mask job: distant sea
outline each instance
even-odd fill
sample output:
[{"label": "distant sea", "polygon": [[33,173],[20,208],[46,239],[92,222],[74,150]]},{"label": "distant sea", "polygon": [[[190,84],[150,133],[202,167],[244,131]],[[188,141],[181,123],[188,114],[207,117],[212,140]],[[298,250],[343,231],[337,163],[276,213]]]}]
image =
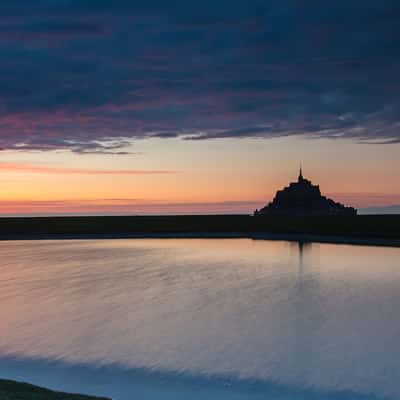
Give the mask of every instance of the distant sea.
[{"label": "distant sea", "polygon": [[380,207],[376,207],[362,208],[358,210],[360,215],[361,214],[367,215],[369,214],[373,215],[380,214],[400,214],[400,205],[391,205],[393,206]]},{"label": "distant sea", "polygon": [[[35,213],[13,214],[4,214],[0,213],[0,217],[56,217],[60,216],[64,217],[73,216],[121,216],[129,214],[134,215],[137,213],[115,212],[102,213],[96,212],[91,213],[89,212],[85,212],[79,213],[75,212],[71,213],[63,212],[65,213]],[[376,207],[358,208],[358,214],[363,215],[379,215],[396,214],[400,214],[400,205],[391,205],[393,206]],[[149,216],[154,215],[171,215],[170,213],[152,213],[148,214],[144,213],[138,213],[137,215]],[[232,215],[241,215],[246,214],[243,210],[235,212],[233,211],[228,214]],[[196,212],[191,212],[192,215],[214,215],[211,213],[202,212],[194,213]],[[188,214],[182,211],[181,215],[186,215]],[[251,209],[248,213],[249,215],[253,213]],[[176,213],[172,215],[178,215],[180,215]],[[218,215],[222,213],[214,213]]]}]

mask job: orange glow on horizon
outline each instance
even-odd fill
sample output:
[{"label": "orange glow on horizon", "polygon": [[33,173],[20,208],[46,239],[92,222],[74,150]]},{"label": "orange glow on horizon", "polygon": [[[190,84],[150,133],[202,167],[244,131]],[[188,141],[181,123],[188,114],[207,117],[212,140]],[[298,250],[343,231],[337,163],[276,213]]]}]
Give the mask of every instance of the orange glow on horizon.
[{"label": "orange glow on horizon", "polygon": [[[229,140],[194,142],[171,140],[149,140],[138,142],[140,155],[124,156],[100,155],[83,155],[64,152],[3,152],[0,164],[0,214],[7,215],[31,214],[150,213],[250,213],[256,208],[262,207],[272,199],[276,191],[297,179],[298,160],[302,160],[304,176],[320,186],[322,194],[348,205],[357,207],[386,206],[400,204],[400,189],[392,184],[400,180],[400,164],[397,146],[388,147],[367,145],[362,147],[363,158],[354,158],[354,152],[360,150],[360,145],[346,141],[325,142],[288,138],[276,140]],[[373,164],[369,163],[372,156],[377,161]]]}]

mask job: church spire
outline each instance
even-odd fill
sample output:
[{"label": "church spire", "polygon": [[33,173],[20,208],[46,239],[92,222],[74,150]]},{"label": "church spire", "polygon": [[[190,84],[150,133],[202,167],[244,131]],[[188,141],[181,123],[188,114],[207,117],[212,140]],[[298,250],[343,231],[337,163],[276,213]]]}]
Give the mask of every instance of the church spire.
[{"label": "church spire", "polygon": [[302,182],[304,180],[302,172],[302,167],[300,163],[299,175],[298,178],[298,182]]}]

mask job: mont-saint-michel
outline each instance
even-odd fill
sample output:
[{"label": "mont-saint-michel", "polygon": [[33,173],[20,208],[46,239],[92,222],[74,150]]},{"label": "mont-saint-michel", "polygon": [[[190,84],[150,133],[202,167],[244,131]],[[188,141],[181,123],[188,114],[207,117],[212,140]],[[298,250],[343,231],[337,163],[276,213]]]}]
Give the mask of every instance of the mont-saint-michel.
[{"label": "mont-saint-michel", "polygon": [[303,177],[302,169],[300,168],[298,178],[296,182],[292,182],[286,187],[281,190],[278,190],[272,202],[261,209],[255,211],[254,215],[279,215],[310,216],[336,215],[349,216],[356,215],[357,211],[355,208],[346,206],[322,195],[319,186],[314,184],[309,180]]},{"label": "mont-saint-michel", "polygon": [[400,0],[205,0],[0,0],[0,322],[0,400],[289,400],[400,400],[400,357],[394,356],[399,349],[400,315],[400,231]]}]

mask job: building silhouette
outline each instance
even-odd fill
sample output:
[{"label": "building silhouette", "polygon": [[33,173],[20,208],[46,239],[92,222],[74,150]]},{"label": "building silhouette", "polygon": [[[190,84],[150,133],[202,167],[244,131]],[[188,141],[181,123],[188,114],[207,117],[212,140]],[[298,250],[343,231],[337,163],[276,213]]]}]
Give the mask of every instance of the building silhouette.
[{"label": "building silhouette", "polygon": [[355,208],[346,206],[333,200],[321,195],[320,189],[318,185],[313,185],[312,182],[304,178],[300,167],[299,175],[297,182],[293,182],[283,189],[277,192],[272,202],[271,202],[263,208],[255,211],[254,215],[356,215],[357,211]]}]

